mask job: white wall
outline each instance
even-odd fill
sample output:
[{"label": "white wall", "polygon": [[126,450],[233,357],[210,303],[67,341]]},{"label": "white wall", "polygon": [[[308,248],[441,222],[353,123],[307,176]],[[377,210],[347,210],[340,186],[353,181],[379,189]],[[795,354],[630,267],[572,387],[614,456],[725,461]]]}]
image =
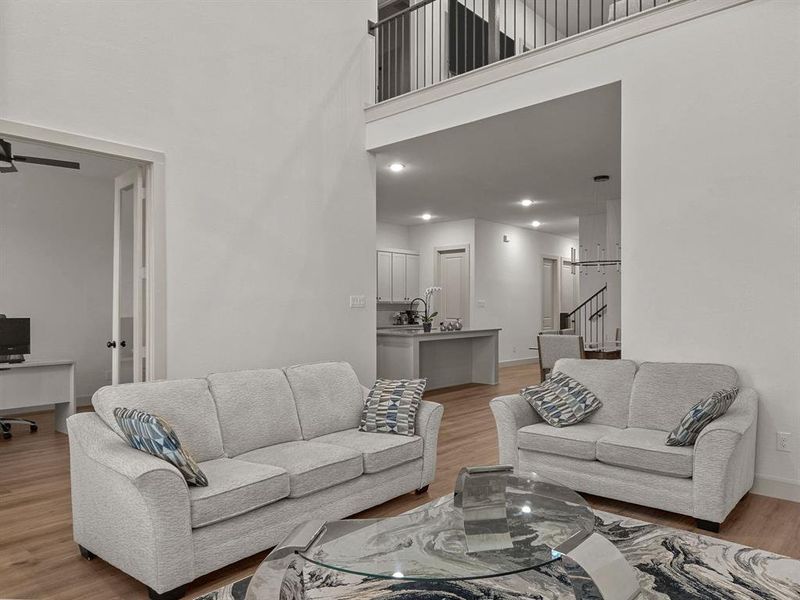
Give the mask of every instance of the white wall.
[{"label": "white wall", "polygon": [[[421,290],[434,285],[436,248],[463,244],[470,246],[470,314],[468,326],[472,328],[501,328],[500,341],[500,361],[509,361],[536,358],[536,352],[529,349],[534,343],[542,321],[542,256],[551,255],[569,258],[570,247],[578,245],[576,240],[478,219],[466,219],[457,221],[431,223],[409,227],[411,247],[420,251]],[[503,234],[511,235],[512,242],[502,242]]]},{"label": "white wall", "polygon": [[377,18],[375,0],[358,0],[344,3],[301,0],[207,2],[25,2],[0,2],[3,71],[0,114],[3,118],[164,151],[166,156],[166,189],[168,377],[200,376],[210,371],[271,366],[327,359],[350,360],[366,383],[375,375],[375,308],[349,309],[349,294],[375,295],[375,188],[373,159],[364,150],[364,104],[370,96],[373,62],[366,20]]},{"label": "white wall", "polygon": [[113,220],[114,182],[60,169],[27,166],[14,174],[0,175],[0,312],[10,317],[31,317],[31,353],[28,360],[69,359],[76,361],[76,395],[83,400],[111,381],[106,376],[111,368],[111,353],[106,347],[107,340],[111,339]]},{"label": "white wall", "polygon": [[376,225],[376,246],[378,250],[385,249],[394,249],[415,250],[410,247],[410,236],[409,227],[379,221]]},{"label": "white wall", "polygon": [[[422,293],[427,288],[435,285],[435,266],[437,258],[436,249],[449,246],[465,245],[469,247],[470,257],[470,286],[470,302],[474,304],[475,292],[475,219],[465,219],[464,220],[444,222],[432,222],[416,226],[409,227],[411,247],[420,252],[420,289]],[[431,310],[438,310],[438,294],[433,299],[433,306]],[[470,327],[473,310],[471,305],[470,315],[465,323]]]},{"label": "white wall", "polygon": [[[570,247],[577,247],[576,240],[523,228],[515,227],[482,220],[476,220],[475,291],[472,326],[476,328],[500,327],[500,360],[505,361],[538,358],[537,351],[528,349],[536,345],[536,336],[542,328],[542,270],[543,256],[570,257]],[[505,234],[510,235],[510,242],[502,242]]]},{"label": "white wall", "polygon": [[[484,86],[370,124],[368,138],[390,144],[417,134],[464,123],[617,81],[622,81],[622,238],[623,257],[622,314],[625,357],[640,360],[712,361],[736,366],[744,385],[753,386],[761,395],[757,459],[758,491],[800,499],[800,380],[796,374],[800,356],[800,319],[796,318],[800,300],[800,222],[797,199],[800,195],[800,35],[800,3],[777,0],[755,0],[744,4]],[[775,450],[775,431],[793,432],[791,454]],[[693,1],[669,11],[693,8]]]}]

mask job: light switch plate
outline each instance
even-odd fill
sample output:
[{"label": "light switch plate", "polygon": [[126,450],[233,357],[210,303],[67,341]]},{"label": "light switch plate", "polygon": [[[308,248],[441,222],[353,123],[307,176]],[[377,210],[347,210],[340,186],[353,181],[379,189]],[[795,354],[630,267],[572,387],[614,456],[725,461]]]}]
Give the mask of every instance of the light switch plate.
[{"label": "light switch plate", "polygon": [[350,295],[349,302],[350,308],[366,308],[366,295]]}]

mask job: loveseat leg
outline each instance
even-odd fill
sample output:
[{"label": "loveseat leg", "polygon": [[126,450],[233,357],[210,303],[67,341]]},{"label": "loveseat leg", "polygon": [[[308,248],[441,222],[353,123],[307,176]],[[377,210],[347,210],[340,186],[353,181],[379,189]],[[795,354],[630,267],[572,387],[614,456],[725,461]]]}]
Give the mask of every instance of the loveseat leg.
[{"label": "loveseat leg", "polygon": [[184,597],[187,588],[186,584],[179,587],[160,594],[151,588],[148,588],[148,591],[150,600],[178,600]]},{"label": "loveseat leg", "polygon": [[415,489],[415,494],[420,495],[427,493],[429,486],[430,485],[425,485],[425,486],[416,490]]},{"label": "loveseat leg", "polygon": [[700,529],[714,533],[719,533],[721,524],[717,522],[709,521],[700,519],[696,519],[696,526]]},{"label": "loveseat leg", "polygon": [[80,545],[78,546],[79,548],[80,554],[84,559],[89,560],[96,558],[96,555],[84,547]]}]

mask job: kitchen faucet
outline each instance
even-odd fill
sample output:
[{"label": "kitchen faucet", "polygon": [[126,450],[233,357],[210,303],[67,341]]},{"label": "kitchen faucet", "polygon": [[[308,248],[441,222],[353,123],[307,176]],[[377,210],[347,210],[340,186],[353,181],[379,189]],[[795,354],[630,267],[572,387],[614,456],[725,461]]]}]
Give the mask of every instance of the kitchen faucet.
[{"label": "kitchen faucet", "polygon": [[425,308],[425,312],[424,312],[426,319],[428,314],[428,309],[427,302],[422,298],[418,297],[413,299],[410,303],[409,308],[409,314],[414,313],[414,304],[418,301],[422,302]]}]

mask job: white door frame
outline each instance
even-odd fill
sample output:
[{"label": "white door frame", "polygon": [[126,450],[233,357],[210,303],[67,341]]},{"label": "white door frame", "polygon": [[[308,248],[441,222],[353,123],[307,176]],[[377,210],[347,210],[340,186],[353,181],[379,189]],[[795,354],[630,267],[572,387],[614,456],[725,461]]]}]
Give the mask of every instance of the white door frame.
[{"label": "white door frame", "polygon": [[[458,244],[454,245],[450,245],[434,247],[434,286],[441,286],[440,259],[440,254],[455,251],[464,251],[467,261],[466,285],[467,293],[467,300],[465,310],[465,319],[463,324],[466,329],[470,326],[471,316],[472,291],[471,284],[471,274],[472,262],[469,244]],[[441,295],[433,297],[438,303]],[[424,290],[420,290],[420,294],[424,295]],[[437,304],[437,311],[439,309]]]},{"label": "white door frame", "polygon": [[[543,269],[544,260],[553,260],[555,269],[552,294],[553,293],[552,303],[553,309],[553,329],[556,330],[560,329],[561,297],[561,281],[562,257],[558,255],[548,254],[541,254],[540,259],[540,269]],[[542,309],[542,317],[539,324],[539,328],[543,326],[544,313]],[[543,283],[543,278],[539,281]],[[542,295],[542,303],[544,298]]]},{"label": "white door frame", "polygon": [[148,283],[147,289],[146,334],[148,345],[146,369],[148,381],[163,379],[167,377],[166,330],[166,240],[165,217],[165,153],[152,150],[23,123],[0,119],[0,137],[14,141],[34,142],[51,146],[135,161],[146,170],[146,252],[148,257],[146,278]]}]

